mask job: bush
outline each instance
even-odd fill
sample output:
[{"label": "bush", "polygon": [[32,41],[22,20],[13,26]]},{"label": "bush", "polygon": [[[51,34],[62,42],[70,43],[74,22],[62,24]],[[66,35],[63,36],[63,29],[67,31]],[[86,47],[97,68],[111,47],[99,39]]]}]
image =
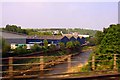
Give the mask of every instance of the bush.
[{"label": "bush", "polygon": [[52,44],[51,44],[49,48],[49,50],[52,50],[50,51],[56,50],[56,45]]},{"label": "bush", "polygon": [[31,47],[31,51],[34,52],[40,51],[41,49],[41,47],[37,44],[33,44],[35,45]]},{"label": "bush", "polygon": [[62,42],[59,43],[60,49],[64,49],[65,48],[65,44]]},{"label": "bush", "polygon": [[22,47],[19,47],[15,49],[13,55],[18,55],[16,54],[20,55],[25,54],[27,53],[27,49],[26,49]]}]

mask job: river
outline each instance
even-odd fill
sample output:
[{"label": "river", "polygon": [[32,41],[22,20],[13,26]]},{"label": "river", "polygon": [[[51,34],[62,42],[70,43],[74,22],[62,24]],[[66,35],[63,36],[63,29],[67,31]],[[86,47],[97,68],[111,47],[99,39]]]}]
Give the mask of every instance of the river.
[{"label": "river", "polygon": [[[91,52],[92,52],[92,50],[88,50],[88,51],[81,52],[80,54],[76,55],[71,58],[71,67],[77,66],[81,64],[82,65],[83,65],[87,62]],[[47,72],[47,74],[58,74],[63,73],[68,71],[67,67],[68,69],[68,64],[66,63],[61,63],[63,64],[58,64],[58,65],[51,67],[55,69],[52,70]],[[58,68],[60,69],[57,69]]]}]

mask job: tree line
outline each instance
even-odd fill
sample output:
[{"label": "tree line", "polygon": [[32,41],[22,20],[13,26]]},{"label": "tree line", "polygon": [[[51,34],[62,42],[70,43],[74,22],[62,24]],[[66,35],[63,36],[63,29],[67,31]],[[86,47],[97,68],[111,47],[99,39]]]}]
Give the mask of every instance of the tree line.
[{"label": "tree line", "polygon": [[66,34],[76,32],[80,34],[88,35],[93,36],[95,36],[95,32],[96,34],[97,30],[84,29],[78,28],[73,29],[69,28],[68,29],[62,28],[52,28],[48,29],[50,28],[44,29],[22,29],[21,26],[13,25],[11,25],[7,24],[4,29],[3,27],[2,30],[11,32],[24,34],[27,35],[35,35],[39,36],[44,35],[53,35],[54,31],[58,31],[59,32],[55,35],[62,35],[61,32],[61,30],[63,34]]},{"label": "tree line", "polygon": [[[104,28],[103,31],[97,31],[95,35],[96,48],[93,54],[94,54],[96,55],[95,60],[107,60],[111,62],[96,62],[96,70],[107,69],[105,68],[112,69],[113,69],[113,61],[114,57],[113,59],[113,54],[120,54],[120,24],[114,24],[110,25],[108,28]],[[117,60],[117,65],[119,72],[120,70],[120,60]],[[104,56],[100,54],[107,54],[107,56]],[[120,58],[120,56],[117,56],[117,58]],[[101,55],[102,56],[97,56],[97,55]]]},{"label": "tree line", "polygon": [[[44,31],[44,32],[40,30],[36,29],[22,29],[21,26],[13,25],[8,25],[10,24],[6,25],[6,27],[1,29],[4,31],[12,32],[18,34],[23,34],[31,36],[37,36],[48,35],[50,35],[48,36],[53,35],[53,31]],[[60,33],[56,35],[62,35]]]},{"label": "tree line", "polygon": [[115,25],[114,23],[112,26],[111,24],[108,28],[104,28],[102,33],[101,31],[100,33],[100,31],[96,33],[96,44],[99,45],[99,51],[98,49],[99,53],[105,53],[103,54],[107,53],[108,54],[109,53],[114,54],[115,53],[119,53],[120,55],[120,24]]},{"label": "tree line", "polygon": [[[95,47],[95,48],[91,54],[89,58],[90,62],[91,61],[93,56],[96,56],[94,57],[95,63],[95,69],[96,71],[103,70],[113,70],[114,68],[114,59],[113,55],[116,54],[120,54],[120,24],[112,24],[107,28],[103,28],[103,31],[97,31],[94,38],[92,38],[93,40],[91,41],[94,41]],[[92,63],[89,62],[88,64],[82,67],[80,71],[92,71]],[[120,55],[116,55],[117,70],[119,73],[120,69],[120,59],[119,61]]]},{"label": "tree line", "polygon": [[27,36],[28,32],[26,29],[21,29],[21,27],[20,26],[12,25],[7,24],[5,28],[2,28],[2,30],[6,31],[19,33],[26,34]]}]

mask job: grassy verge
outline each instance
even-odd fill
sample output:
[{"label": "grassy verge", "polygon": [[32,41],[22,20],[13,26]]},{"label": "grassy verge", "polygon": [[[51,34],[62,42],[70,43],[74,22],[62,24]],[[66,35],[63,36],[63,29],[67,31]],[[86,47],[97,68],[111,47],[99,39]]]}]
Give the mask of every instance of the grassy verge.
[{"label": "grassy verge", "polygon": [[82,51],[81,49],[82,52],[90,50],[93,50],[97,47],[95,46],[86,46],[82,47]]}]

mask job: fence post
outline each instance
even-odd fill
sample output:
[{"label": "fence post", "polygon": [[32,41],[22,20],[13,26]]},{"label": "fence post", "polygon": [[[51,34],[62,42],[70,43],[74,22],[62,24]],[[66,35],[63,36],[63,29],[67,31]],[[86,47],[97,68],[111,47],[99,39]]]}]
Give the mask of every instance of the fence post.
[{"label": "fence post", "polygon": [[44,73],[44,56],[40,56],[40,77],[43,77]]},{"label": "fence post", "polygon": [[92,69],[94,72],[95,68],[95,53],[92,57]]},{"label": "fence post", "polygon": [[14,79],[13,78],[13,64],[12,66],[13,62],[13,57],[9,57],[9,72],[10,80]]},{"label": "fence post", "polygon": [[68,71],[70,69],[71,65],[71,55],[68,55],[68,60],[67,58],[68,64]]},{"label": "fence post", "polygon": [[116,54],[114,54],[114,68],[113,68],[116,73],[117,67],[116,58]]}]

